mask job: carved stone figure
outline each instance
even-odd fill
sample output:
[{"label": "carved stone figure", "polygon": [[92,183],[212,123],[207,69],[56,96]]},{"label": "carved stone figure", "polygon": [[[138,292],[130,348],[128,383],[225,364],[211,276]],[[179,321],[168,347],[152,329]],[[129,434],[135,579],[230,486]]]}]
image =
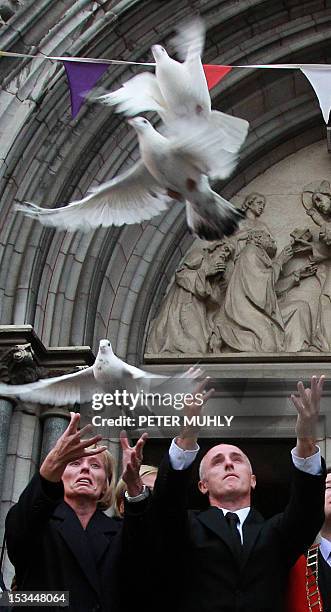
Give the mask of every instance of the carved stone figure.
[{"label": "carved stone figure", "polygon": [[292,249],[295,254],[299,254],[304,253],[308,251],[309,253],[312,249],[312,244],[313,236],[309,228],[305,228],[303,229],[299,228],[295,228],[290,234],[291,239],[291,243]]},{"label": "carved stone figure", "polygon": [[147,353],[203,353],[207,352],[208,341],[211,331],[211,321],[224,296],[225,278],[225,272],[229,261],[234,251],[233,247],[225,241],[218,241],[209,245],[201,250],[191,252],[175,273],[175,279],[162,305],[157,318],[153,321],[147,345]]},{"label": "carved stone figure", "polygon": [[315,182],[311,183],[305,187],[302,196],[302,202],[306,210],[306,213],[312,218],[315,223],[321,227],[326,223],[330,222],[331,218],[331,187],[329,181],[323,181],[319,183]]},{"label": "carved stone figure", "polygon": [[[277,294],[277,283],[283,266],[293,255],[292,245],[287,245],[275,259],[277,249],[276,242],[267,231],[260,229],[249,231],[246,245],[240,253],[235,263],[234,268],[226,293],[225,300],[215,321],[219,336],[222,340],[218,347],[229,351],[254,352],[270,352],[307,350],[311,342],[311,317],[308,303],[301,300],[286,302],[279,304]],[[314,273],[313,268],[287,279],[286,290],[307,276]],[[286,291],[283,286],[281,292]]]},{"label": "carved stone figure", "polygon": [[264,195],[257,193],[252,193],[246,196],[240,208],[241,211],[245,213],[245,219],[241,225],[241,229],[243,226],[250,227],[266,227],[264,223],[260,221],[260,217],[264,211],[266,204],[266,199]]},{"label": "carved stone figure", "polygon": [[[283,300],[287,297],[288,293],[294,286],[299,285],[302,279],[315,275],[317,271],[317,265],[310,262],[313,250],[313,238],[312,234],[308,228],[301,229],[297,228],[290,233],[291,241],[292,257],[283,265],[281,273],[276,286],[276,291],[278,296],[282,296]],[[301,265],[303,261],[305,265]]]},{"label": "carved stone figure", "polygon": [[266,203],[266,199],[264,195],[257,193],[250,193],[244,200],[240,208],[241,212],[244,212],[245,218],[241,221],[239,230],[233,234],[229,240],[236,247],[235,256],[236,258],[240,252],[246,245],[248,234],[251,229],[263,229],[271,233],[267,226],[260,218],[265,209]]},{"label": "carved stone figure", "polygon": [[331,352],[331,187],[329,181],[322,181],[321,183],[315,182],[308,185],[303,190],[302,201],[308,215],[310,216],[317,226],[321,228],[317,239],[313,243],[311,262],[318,266],[316,276],[320,284],[321,289],[318,306],[316,322],[312,342],[314,349],[325,352]]}]

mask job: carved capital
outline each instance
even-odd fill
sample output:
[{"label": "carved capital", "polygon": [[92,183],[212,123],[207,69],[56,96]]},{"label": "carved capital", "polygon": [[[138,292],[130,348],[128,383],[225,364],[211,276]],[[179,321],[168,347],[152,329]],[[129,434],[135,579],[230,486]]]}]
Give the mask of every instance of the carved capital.
[{"label": "carved capital", "polygon": [[31,344],[27,343],[28,344],[15,345],[1,352],[0,357],[0,380],[9,384],[24,384],[34,382],[39,379],[47,377],[49,373],[47,369],[39,366],[35,360],[35,356]]},{"label": "carved capital", "polygon": [[64,418],[70,421],[70,407],[63,406],[55,406],[45,405],[47,406],[42,406],[39,413],[39,417],[42,422],[48,418],[52,418],[55,417]]}]

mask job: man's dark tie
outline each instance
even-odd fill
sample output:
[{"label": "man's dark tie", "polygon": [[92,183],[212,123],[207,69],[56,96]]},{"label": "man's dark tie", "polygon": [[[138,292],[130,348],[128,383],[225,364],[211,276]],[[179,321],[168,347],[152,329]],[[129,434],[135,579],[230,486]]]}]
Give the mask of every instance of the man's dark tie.
[{"label": "man's dark tie", "polygon": [[233,548],[233,552],[234,550],[236,556],[240,561],[242,554],[242,544],[240,534],[237,526],[239,522],[239,518],[236,513],[228,512],[225,516],[226,521],[229,527],[231,533],[231,537]]}]

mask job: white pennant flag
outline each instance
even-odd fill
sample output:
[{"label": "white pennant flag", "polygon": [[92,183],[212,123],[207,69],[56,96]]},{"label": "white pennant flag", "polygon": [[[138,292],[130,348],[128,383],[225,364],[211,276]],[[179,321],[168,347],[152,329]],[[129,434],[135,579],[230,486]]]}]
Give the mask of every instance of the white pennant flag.
[{"label": "white pennant flag", "polygon": [[331,66],[327,67],[307,68],[300,67],[300,69],[309,81],[313,88],[317,96],[322,113],[326,124],[328,124],[331,105]]}]

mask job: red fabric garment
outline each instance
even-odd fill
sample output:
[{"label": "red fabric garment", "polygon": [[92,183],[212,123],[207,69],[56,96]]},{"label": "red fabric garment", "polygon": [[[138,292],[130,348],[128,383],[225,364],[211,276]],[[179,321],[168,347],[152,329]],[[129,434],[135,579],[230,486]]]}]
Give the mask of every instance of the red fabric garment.
[{"label": "red fabric garment", "polygon": [[[301,555],[290,571],[289,578],[285,609],[288,612],[310,612],[311,609],[308,602],[306,590],[306,564],[307,560],[305,555]],[[315,578],[311,573],[310,569],[308,568],[309,577],[308,577],[310,588],[310,594],[317,590],[317,593],[311,597],[311,604],[318,600],[319,593]],[[323,605],[320,597],[321,605],[320,609],[318,605],[311,608],[316,611],[323,610]]]}]

